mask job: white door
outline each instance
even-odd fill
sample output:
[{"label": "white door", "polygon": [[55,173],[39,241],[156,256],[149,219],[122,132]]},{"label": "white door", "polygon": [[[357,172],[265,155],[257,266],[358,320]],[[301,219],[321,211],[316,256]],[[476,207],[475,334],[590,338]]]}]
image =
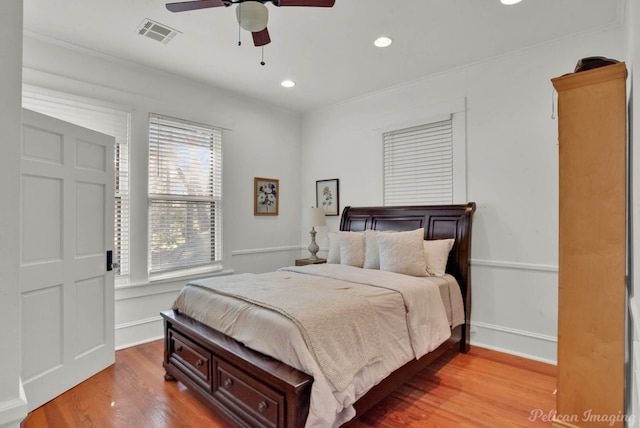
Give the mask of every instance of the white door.
[{"label": "white door", "polygon": [[108,271],[105,252],[113,249],[114,199],[114,138],[28,110],[23,110],[23,130],[21,157],[21,241],[18,247],[21,253],[21,307],[22,379],[30,411],[38,407],[113,363],[115,358],[114,331],[114,274]]}]

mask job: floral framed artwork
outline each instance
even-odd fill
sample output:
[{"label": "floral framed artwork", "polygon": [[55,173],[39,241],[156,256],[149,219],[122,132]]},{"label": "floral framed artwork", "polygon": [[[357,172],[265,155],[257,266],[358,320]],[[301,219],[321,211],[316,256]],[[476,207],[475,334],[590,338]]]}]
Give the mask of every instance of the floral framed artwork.
[{"label": "floral framed artwork", "polygon": [[254,177],[254,216],[277,216],[279,207],[279,180],[268,178],[262,178]]},{"label": "floral framed artwork", "polygon": [[325,212],[325,215],[330,216],[335,215],[339,215],[339,179],[329,179],[327,180],[320,180],[316,181],[316,206],[324,208]]}]

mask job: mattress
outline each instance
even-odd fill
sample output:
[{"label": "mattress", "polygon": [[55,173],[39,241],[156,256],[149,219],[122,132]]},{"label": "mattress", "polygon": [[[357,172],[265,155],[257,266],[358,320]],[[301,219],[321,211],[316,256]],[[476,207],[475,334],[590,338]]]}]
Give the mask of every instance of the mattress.
[{"label": "mattress", "polygon": [[[452,328],[464,322],[463,304],[459,287],[453,276],[435,277],[414,277],[383,271],[357,268],[345,265],[326,264],[284,268],[276,272],[257,275],[247,274],[194,281],[183,288],[173,305],[175,309],[237,340],[246,346],[283,362],[314,377],[309,415],[305,427],[320,427],[339,426],[354,416],[353,403],[392,372],[412,359],[418,358],[448,339]],[[215,292],[216,284],[232,278],[240,289],[244,281],[279,281],[293,278],[297,281],[311,280],[336,281],[343,283],[366,285],[366,295],[363,287],[349,287],[350,291],[369,301],[375,314],[376,331],[380,338],[382,358],[357,371],[346,386],[337,390],[325,377],[322,369],[308,348],[298,326],[282,314],[245,300]],[[290,293],[298,291],[294,284]]]}]

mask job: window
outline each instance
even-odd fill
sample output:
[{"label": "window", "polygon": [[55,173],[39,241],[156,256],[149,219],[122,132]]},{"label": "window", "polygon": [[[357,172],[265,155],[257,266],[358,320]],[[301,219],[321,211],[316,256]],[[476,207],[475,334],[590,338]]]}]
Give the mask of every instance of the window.
[{"label": "window", "polygon": [[222,269],[222,130],[209,126],[151,114],[149,128],[149,268],[151,274],[205,266]]},{"label": "window", "polygon": [[119,266],[114,269],[117,282],[127,282],[129,273],[129,143],[130,113],[115,109],[72,100],[70,96],[62,94],[50,94],[46,91],[38,88],[23,89],[23,107],[80,126],[115,137],[114,158],[115,173],[114,234],[114,248],[113,261]]},{"label": "window", "polygon": [[[456,124],[455,115],[447,115],[418,125],[383,132],[383,193],[384,205],[412,205],[451,204],[458,200],[463,201],[465,192],[464,138],[454,138]],[[462,154],[455,146],[462,144]]]}]

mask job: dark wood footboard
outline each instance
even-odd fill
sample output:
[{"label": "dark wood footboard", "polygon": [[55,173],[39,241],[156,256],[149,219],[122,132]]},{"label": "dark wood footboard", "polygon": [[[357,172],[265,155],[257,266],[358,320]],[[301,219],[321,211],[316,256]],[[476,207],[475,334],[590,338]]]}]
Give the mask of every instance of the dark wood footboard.
[{"label": "dark wood footboard", "polygon": [[213,407],[234,426],[245,427],[303,428],[308,414],[311,389],[313,378],[274,359],[247,348],[238,342],[190,318],[171,310],[161,313],[165,327],[165,346],[164,367],[166,371],[165,379],[174,378],[182,382],[202,400]]}]

